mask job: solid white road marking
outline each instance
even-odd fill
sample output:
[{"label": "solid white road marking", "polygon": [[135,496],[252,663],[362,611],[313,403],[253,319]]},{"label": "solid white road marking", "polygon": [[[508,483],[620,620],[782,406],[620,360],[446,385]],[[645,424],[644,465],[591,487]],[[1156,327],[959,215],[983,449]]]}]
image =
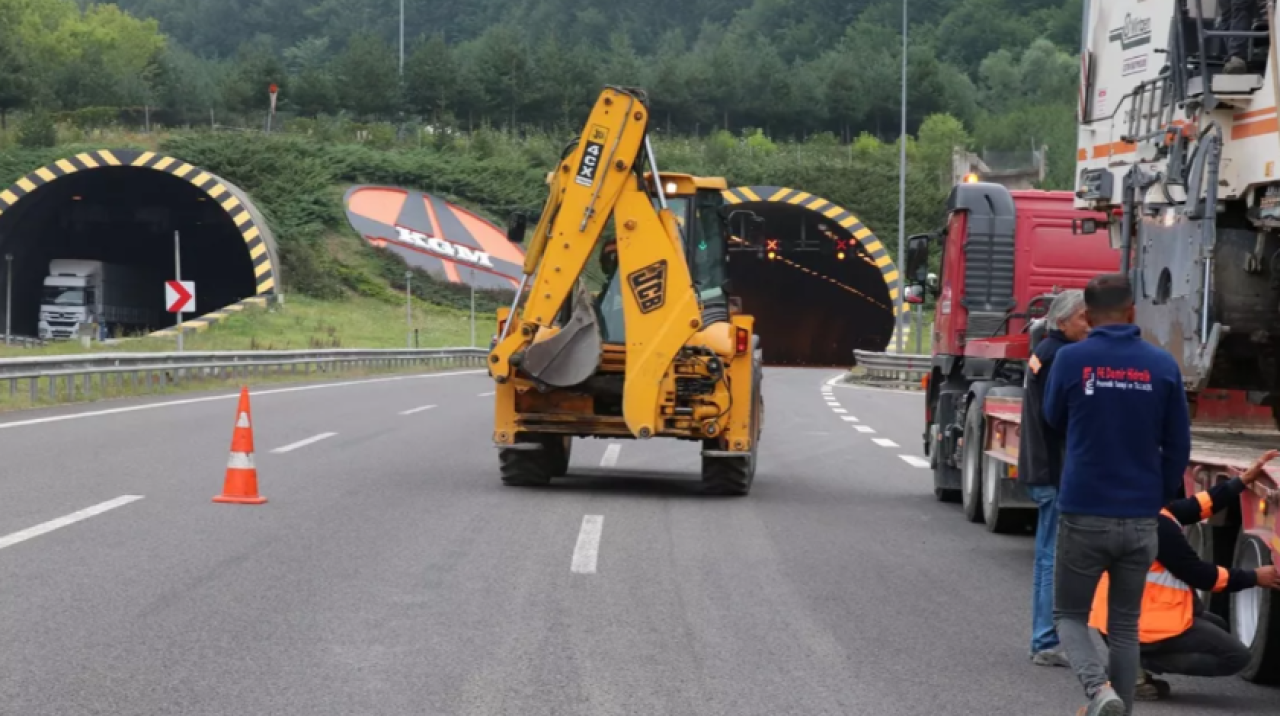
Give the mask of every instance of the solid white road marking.
[{"label": "solid white road marking", "polygon": [[842,378],[844,374],[838,374],[827,381],[823,384],[828,387],[832,386]]},{"label": "solid white road marking", "polygon": [[843,420],[849,422],[855,422],[853,423],[859,422],[858,418],[854,416],[850,415],[841,416]]},{"label": "solid white road marking", "polygon": [[890,439],[886,438],[873,438],[872,441],[878,445],[882,447],[900,447]]},{"label": "solid white road marking", "polygon": [[600,465],[603,467],[611,467],[615,466],[618,460],[622,446],[620,443],[610,443],[607,447],[601,459]]},{"label": "solid white road marking", "polygon": [[917,468],[926,468],[930,467],[929,461],[917,456],[909,455],[899,455],[900,458],[908,464]]},{"label": "solid white road marking", "polygon": [[856,430],[862,433],[873,433],[876,431],[868,426],[862,425],[854,425]]},{"label": "solid white road marking", "polygon": [[[229,394],[169,401],[86,412],[36,418],[0,423],[0,429],[10,428],[119,414],[145,410],[202,403],[223,400],[239,399],[239,391]],[[398,381],[479,374],[486,373],[482,370],[468,370],[451,372],[387,377],[256,391],[251,391],[251,397],[255,398],[270,395]]]},{"label": "solid white road marking", "polygon": [[400,412],[400,415],[405,416],[414,414],[425,411],[430,410],[436,407],[436,405],[427,405],[411,409]]},{"label": "solid white road marking", "polygon": [[572,573],[585,574],[596,574],[600,538],[601,539],[603,515],[586,515],[583,520],[573,555],[571,569]]},{"label": "solid white road marking", "polygon": [[838,414],[842,414],[847,413],[847,410],[842,408],[833,408],[833,412],[837,413]]},{"label": "solid white road marking", "polygon": [[140,495],[125,495],[44,523],[35,526],[0,538],[0,550],[22,542],[108,511],[144,498]]},{"label": "solid white road marking", "polygon": [[330,432],[313,436],[309,438],[277,448],[270,452],[280,454],[285,453],[313,444],[334,436],[338,433]]},{"label": "solid white road marking", "polygon": [[490,391],[492,392],[487,392],[478,394],[477,397],[490,397],[496,395],[496,391]]}]

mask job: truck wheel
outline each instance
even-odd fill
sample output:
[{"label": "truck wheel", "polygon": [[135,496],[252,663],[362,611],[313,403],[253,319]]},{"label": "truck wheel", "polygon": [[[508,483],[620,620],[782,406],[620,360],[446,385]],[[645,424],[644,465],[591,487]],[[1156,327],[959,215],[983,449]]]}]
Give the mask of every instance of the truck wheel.
[{"label": "truck wheel", "polygon": [[994,533],[1010,533],[1026,525],[1025,510],[1002,508],[1000,504],[1001,480],[1006,478],[1006,466],[1004,462],[982,454],[983,472],[983,512],[985,525],[988,531]]},{"label": "truck wheel", "polygon": [[[1232,633],[1249,649],[1252,657],[1241,675],[1245,680],[1261,684],[1280,684],[1280,602],[1273,591],[1255,587],[1231,595],[1230,620]],[[1252,570],[1272,564],[1271,549],[1263,540],[1243,532],[1238,539],[1233,566],[1239,569]]]},{"label": "truck wheel", "polygon": [[974,403],[967,408],[963,436],[962,485],[961,493],[963,509],[966,519],[974,523],[983,522],[982,499],[982,469],[983,447],[985,443],[985,423],[980,404]]},{"label": "truck wheel", "polygon": [[940,429],[936,424],[931,424],[929,428],[931,437],[930,458],[934,473],[934,492],[936,500],[946,503],[961,503],[961,491],[949,486],[959,481],[960,477],[957,469],[946,463],[939,454],[941,448]]},{"label": "truck wheel", "polygon": [[542,449],[508,447],[499,449],[499,455],[501,478],[505,485],[519,487],[536,487],[548,485],[558,464],[557,459],[561,454],[567,468],[567,450],[563,448],[547,447],[562,444],[560,437],[533,436],[522,434],[517,436],[517,442],[527,445],[533,443],[542,445]]}]

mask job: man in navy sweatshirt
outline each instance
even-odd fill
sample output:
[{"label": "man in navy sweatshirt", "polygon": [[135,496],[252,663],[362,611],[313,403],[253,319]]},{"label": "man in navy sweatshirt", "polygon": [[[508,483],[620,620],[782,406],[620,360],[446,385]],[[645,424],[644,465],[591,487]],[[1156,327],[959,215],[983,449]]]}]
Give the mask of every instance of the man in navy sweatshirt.
[{"label": "man in navy sweatshirt", "polygon": [[[1054,579],[1055,625],[1068,658],[1091,703],[1080,709],[1081,716],[1124,716],[1132,707],[1139,666],[1138,624],[1147,573],[1157,555],[1157,522],[1161,509],[1178,494],[1190,453],[1190,424],[1180,369],[1171,354],[1143,341],[1134,319],[1133,291],[1129,279],[1120,273],[1097,276],[1085,289],[1087,317],[1092,329],[1087,339],[1059,350],[1045,388],[1045,423],[1068,436],[1058,502],[1060,516]],[[1090,636],[1088,621],[1095,592],[1103,572],[1109,573],[1109,669],[1105,669]]]}]

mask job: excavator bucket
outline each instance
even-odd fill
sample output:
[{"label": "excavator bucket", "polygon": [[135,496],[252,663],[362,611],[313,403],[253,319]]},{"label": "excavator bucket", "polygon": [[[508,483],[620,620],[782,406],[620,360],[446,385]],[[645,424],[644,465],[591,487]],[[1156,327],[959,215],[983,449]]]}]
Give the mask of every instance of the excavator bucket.
[{"label": "excavator bucket", "polygon": [[524,371],[537,380],[550,386],[563,388],[579,385],[597,372],[600,366],[603,341],[590,295],[585,286],[580,285],[575,295],[571,317],[561,329],[547,340],[533,342],[526,350],[521,366]]}]

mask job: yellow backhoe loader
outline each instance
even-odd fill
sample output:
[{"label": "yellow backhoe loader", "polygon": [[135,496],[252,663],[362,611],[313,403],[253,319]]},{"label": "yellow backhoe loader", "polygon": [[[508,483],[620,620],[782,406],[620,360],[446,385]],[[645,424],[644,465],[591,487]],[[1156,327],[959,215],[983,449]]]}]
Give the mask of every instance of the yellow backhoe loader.
[{"label": "yellow backhoe loader", "polygon": [[[497,383],[494,440],[499,450],[502,481],[511,486],[540,486],[566,474],[573,437],[624,439],[676,438],[701,443],[702,481],[710,493],[745,495],[752,486],[763,419],[761,354],[752,317],[732,311],[726,267],[730,237],[723,195],[725,180],[659,172],[646,131],[650,117],[643,91],[607,86],[599,97],[581,135],[565,149],[559,166],[548,177],[550,193],[527,247],[523,278],[511,308],[499,309],[497,338],[488,359],[489,373]],[[598,294],[591,293],[583,276],[587,263],[596,256],[607,279]],[[508,227],[508,239],[522,244],[528,223],[516,214]]]}]

